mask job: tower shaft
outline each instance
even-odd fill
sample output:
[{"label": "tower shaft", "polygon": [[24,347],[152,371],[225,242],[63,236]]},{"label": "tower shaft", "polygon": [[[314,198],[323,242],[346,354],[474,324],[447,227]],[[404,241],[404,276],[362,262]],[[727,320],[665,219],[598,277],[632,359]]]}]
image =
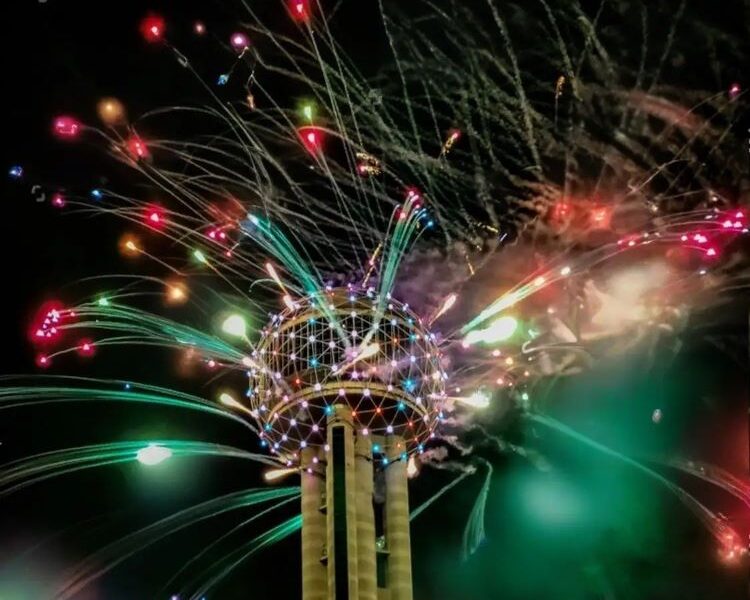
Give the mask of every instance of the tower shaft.
[{"label": "tower shaft", "polygon": [[385,471],[386,484],[385,527],[386,542],[389,553],[387,569],[387,587],[390,591],[389,600],[413,600],[411,556],[407,477],[407,462],[400,459],[404,450],[403,440],[398,436],[387,436],[386,441],[386,454],[389,461]]},{"label": "tower shaft", "polygon": [[377,600],[376,547],[376,535],[373,505],[373,479],[372,442],[370,437],[358,435],[355,442],[356,458],[356,475],[357,485],[356,496],[357,518],[357,537],[359,588],[359,600]]},{"label": "tower shaft", "polygon": [[317,448],[304,448],[301,453],[301,467],[302,559],[302,572],[303,600],[328,600],[328,592],[327,570],[321,559],[324,551],[326,534],[326,516],[321,510],[323,503],[323,492],[325,483],[320,462]]},{"label": "tower shaft", "polygon": [[[302,482],[302,570],[303,600],[412,600],[411,563],[407,477],[403,438],[389,435],[383,444],[387,461],[384,461],[385,503],[383,510],[385,545],[382,555],[376,549],[376,530],[374,508],[374,490],[373,443],[368,435],[355,435],[351,407],[335,405],[327,423],[327,451],[306,448],[301,452]],[[384,560],[385,567],[379,578],[378,558]]]},{"label": "tower shaft", "polygon": [[327,425],[327,437],[329,449],[327,456],[326,475],[327,543],[329,599],[334,600],[353,600],[358,598],[357,516],[356,509],[356,491],[357,487],[355,463],[354,438],[351,411],[348,406],[335,405]]}]

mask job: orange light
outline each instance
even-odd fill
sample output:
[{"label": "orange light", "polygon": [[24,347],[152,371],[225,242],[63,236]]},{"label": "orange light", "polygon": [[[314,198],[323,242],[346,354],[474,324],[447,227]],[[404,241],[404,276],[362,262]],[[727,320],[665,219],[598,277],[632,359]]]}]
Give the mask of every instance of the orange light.
[{"label": "orange light", "polygon": [[179,305],[185,303],[188,297],[188,288],[182,281],[173,280],[165,282],[166,302],[172,305]]},{"label": "orange light", "polygon": [[135,256],[139,254],[141,250],[138,239],[131,235],[125,235],[120,239],[119,246],[121,253],[127,256]]},{"label": "orange light", "polygon": [[108,97],[110,98],[104,98],[97,103],[97,112],[100,119],[107,125],[115,125],[121,122],[125,119],[125,109],[123,104],[116,98]]}]

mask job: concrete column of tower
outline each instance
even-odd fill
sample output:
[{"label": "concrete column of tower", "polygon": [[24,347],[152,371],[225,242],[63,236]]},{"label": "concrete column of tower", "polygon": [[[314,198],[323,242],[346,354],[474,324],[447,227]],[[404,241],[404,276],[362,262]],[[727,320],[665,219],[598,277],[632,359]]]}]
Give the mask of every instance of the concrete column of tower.
[{"label": "concrete column of tower", "polygon": [[385,514],[385,531],[387,547],[389,552],[387,575],[387,585],[390,592],[390,600],[413,600],[410,536],[407,475],[407,462],[400,459],[405,450],[403,439],[399,436],[391,435],[386,437],[386,455],[389,463],[385,468],[386,491]]},{"label": "concrete column of tower", "polygon": [[301,451],[300,459],[301,475],[301,503],[302,525],[301,535],[302,551],[302,574],[303,600],[328,600],[328,582],[326,566],[321,562],[326,540],[326,518],[321,509],[323,501],[323,492],[325,483],[323,463],[313,461],[318,457],[318,448],[306,448]]},{"label": "concrete column of tower", "polygon": [[375,523],[373,505],[373,481],[372,442],[369,436],[359,434],[355,436],[356,487],[357,515],[357,542],[358,562],[359,600],[377,600],[377,581],[375,535]]},{"label": "concrete column of tower", "polygon": [[338,404],[333,406],[327,425],[327,440],[328,446],[326,472],[327,542],[328,562],[328,600],[353,600],[358,598],[358,563],[357,540],[356,482],[355,454],[352,416],[350,407]]}]

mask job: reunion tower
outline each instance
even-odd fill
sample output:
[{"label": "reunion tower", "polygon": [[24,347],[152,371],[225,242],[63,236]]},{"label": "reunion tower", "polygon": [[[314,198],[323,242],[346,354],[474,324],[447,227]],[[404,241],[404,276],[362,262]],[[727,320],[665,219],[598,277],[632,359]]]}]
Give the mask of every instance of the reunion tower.
[{"label": "reunion tower", "polygon": [[438,347],[420,319],[403,304],[352,289],[331,289],[306,298],[278,315],[264,329],[254,357],[250,391],[251,405],[261,427],[262,444],[289,466],[298,466],[301,472],[303,600],[413,600],[407,478],[407,464],[410,454],[421,452],[441,421],[446,376],[442,369]]}]

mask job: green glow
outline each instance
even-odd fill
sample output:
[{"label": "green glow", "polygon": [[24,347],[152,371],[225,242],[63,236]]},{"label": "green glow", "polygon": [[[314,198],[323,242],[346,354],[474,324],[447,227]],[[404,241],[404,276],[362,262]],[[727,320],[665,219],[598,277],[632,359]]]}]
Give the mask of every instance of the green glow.
[{"label": "green glow", "polygon": [[197,249],[193,251],[193,256],[198,262],[202,264],[206,264],[208,263],[207,259],[205,255],[201,250]]},{"label": "green glow", "polygon": [[103,296],[99,299],[98,304],[98,305],[102,307],[106,307],[110,305],[108,298]]},{"label": "green glow", "polygon": [[221,327],[223,332],[229,335],[237,337],[245,337],[247,325],[245,319],[240,315],[234,314],[227,317],[223,322]]},{"label": "green glow", "polygon": [[163,462],[172,456],[172,452],[169,448],[156,444],[151,444],[139,450],[136,456],[137,460],[142,464],[148,466],[154,466]]},{"label": "green glow", "polygon": [[313,118],[313,106],[310,104],[305,104],[303,107],[303,114],[306,119],[310,122],[312,122]]}]

